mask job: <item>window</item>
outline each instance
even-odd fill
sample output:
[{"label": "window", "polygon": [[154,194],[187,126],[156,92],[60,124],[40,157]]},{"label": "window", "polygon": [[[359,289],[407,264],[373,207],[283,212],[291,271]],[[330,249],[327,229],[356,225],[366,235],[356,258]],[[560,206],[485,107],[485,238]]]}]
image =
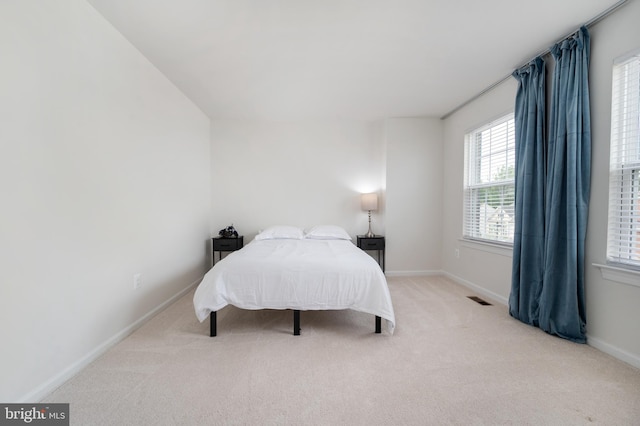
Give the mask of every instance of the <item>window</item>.
[{"label": "window", "polygon": [[640,51],[635,54],[615,62],[613,69],[612,111],[611,130],[609,208],[607,258],[608,262],[640,269]]},{"label": "window", "polygon": [[515,176],[515,143],[514,114],[509,114],[466,135],[465,150],[465,186],[464,227],[463,234],[464,238],[512,244],[515,224],[514,219],[515,208],[514,204],[515,188],[514,180]]}]

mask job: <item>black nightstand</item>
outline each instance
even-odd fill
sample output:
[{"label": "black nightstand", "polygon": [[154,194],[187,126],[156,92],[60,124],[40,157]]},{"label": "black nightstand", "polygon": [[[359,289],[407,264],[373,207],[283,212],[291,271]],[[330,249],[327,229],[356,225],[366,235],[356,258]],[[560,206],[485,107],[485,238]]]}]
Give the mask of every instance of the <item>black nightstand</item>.
[{"label": "black nightstand", "polygon": [[357,235],[357,246],[361,249],[367,251],[377,251],[377,260],[384,273],[385,269],[385,237],[381,235],[376,235],[372,237],[368,237],[364,235]]},{"label": "black nightstand", "polygon": [[212,238],[212,266],[215,265],[215,253],[219,251],[219,257],[221,261],[222,257],[222,252],[230,252],[238,250],[243,248],[243,236],[239,236],[234,238],[228,238],[216,237]]}]

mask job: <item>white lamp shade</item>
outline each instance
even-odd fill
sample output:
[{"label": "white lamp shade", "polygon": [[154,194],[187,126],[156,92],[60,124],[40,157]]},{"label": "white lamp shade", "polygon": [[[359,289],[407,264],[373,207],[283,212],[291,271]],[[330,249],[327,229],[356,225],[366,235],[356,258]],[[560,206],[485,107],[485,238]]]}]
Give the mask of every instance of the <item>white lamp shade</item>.
[{"label": "white lamp shade", "polygon": [[362,194],[361,199],[361,204],[362,210],[369,211],[374,211],[378,209],[378,197],[376,193],[369,193],[365,194]]}]

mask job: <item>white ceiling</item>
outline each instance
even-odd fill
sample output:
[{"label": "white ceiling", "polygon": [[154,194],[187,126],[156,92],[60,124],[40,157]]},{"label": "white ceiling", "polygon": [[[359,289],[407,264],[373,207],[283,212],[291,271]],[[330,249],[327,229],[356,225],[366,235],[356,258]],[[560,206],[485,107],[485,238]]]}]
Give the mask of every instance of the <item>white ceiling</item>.
[{"label": "white ceiling", "polygon": [[612,0],[204,0],[87,0],[162,72],[211,118],[270,120],[337,119],[371,120],[389,117],[427,116],[439,118],[480,92],[617,2]]}]

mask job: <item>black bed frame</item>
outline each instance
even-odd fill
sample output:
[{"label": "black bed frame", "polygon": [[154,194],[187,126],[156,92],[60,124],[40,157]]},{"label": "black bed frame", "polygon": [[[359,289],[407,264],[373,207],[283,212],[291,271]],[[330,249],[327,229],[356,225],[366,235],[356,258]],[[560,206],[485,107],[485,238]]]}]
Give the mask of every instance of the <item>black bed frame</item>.
[{"label": "black bed frame", "polygon": [[[210,337],[215,337],[217,334],[217,312],[213,310],[210,314]],[[300,310],[293,310],[294,317],[293,326],[293,335],[297,336],[300,335]],[[375,333],[380,335],[381,331],[381,316],[375,316]]]}]

